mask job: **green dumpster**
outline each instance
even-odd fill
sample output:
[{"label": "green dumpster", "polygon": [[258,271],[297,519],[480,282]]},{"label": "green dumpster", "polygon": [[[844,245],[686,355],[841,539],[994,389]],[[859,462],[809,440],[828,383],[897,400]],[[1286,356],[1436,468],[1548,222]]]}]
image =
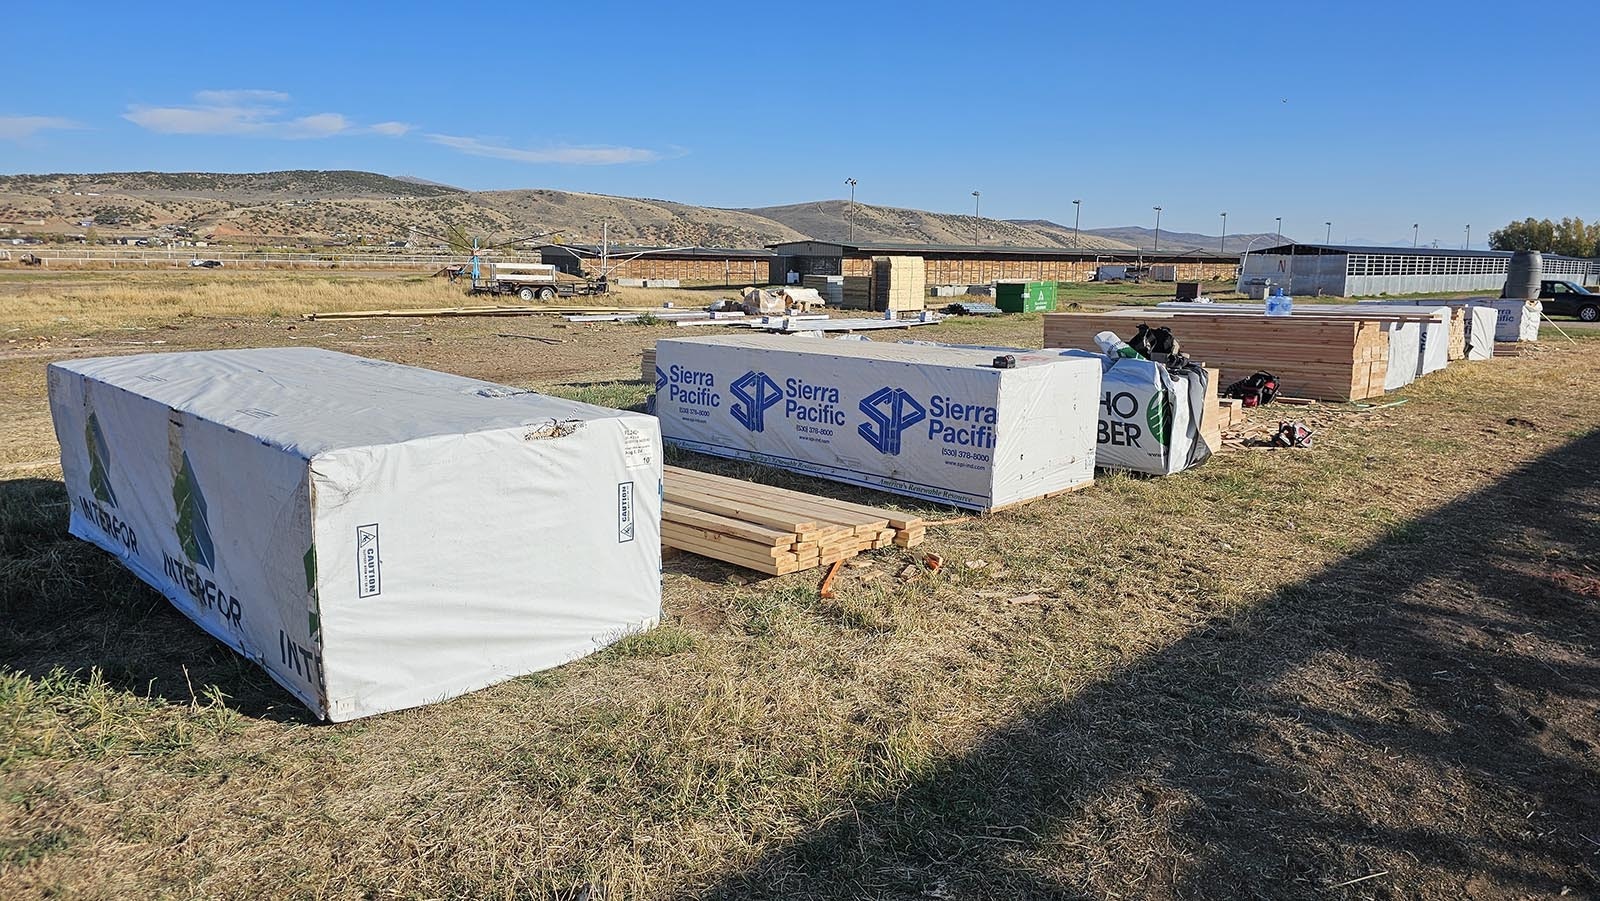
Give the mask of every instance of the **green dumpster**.
[{"label": "green dumpster", "polygon": [[998,281],[995,286],[996,305],[1004,312],[1013,313],[1036,312],[1050,312],[1056,309],[1057,283],[1053,281],[1026,282],[1022,281]]}]

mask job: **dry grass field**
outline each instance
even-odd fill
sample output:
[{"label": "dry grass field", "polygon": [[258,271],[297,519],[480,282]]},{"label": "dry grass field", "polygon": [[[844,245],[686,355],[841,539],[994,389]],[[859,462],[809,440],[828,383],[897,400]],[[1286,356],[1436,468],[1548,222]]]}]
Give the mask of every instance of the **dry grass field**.
[{"label": "dry grass field", "polygon": [[[823,599],[814,573],[765,580],[691,555],[667,561],[664,624],[585,660],[436,705],[336,726],[319,725],[262,673],[202,633],[100,551],[64,535],[67,512],[43,390],[46,361],[105,353],[307,343],[620,405],[639,403],[638,352],[673,327],[558,322],[550,318],[300,322],[303,310],[457,303],[437,282],[264,276],[150,277],[133,284],[0,281],[0,897],[355,898],[1516,898],[1596,895],[1600,881],[1600,401],[1595,343],[1545,343],[1524,357],[1456,365],[1407,389],[1408,404],[1374,411],[1343,405],[1265,409],[1257,418],[1305,418],[1319,430],[1309,451],[1228,449],[1198,470],[1161,480],[1104,475],[1091,490],[934,528],[922,549],[871,553]],[[680,455],[674,461],[947,518],[951,511],[751,467]],[[914,337],[963,342],[1037,344],[1040,318],[946,322]],[[902,581],[897,572],[930,550],[947,565]]]}]

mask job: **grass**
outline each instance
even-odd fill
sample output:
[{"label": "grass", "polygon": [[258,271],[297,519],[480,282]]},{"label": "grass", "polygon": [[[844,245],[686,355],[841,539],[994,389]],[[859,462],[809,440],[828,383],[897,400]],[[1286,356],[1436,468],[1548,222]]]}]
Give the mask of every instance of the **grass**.
[{"label": "grass", "polygon": [[[1091,490],[932,530],[924,549],[873,553],[823,600],[814,573],[766,580],[686,555],[663,574],[664,624],[581,661],[428,707],[336,726],[315,725],[257,669],[211,641],[98,551],[64,535],[65,496],[51,469],[0,480],[0,896],[258,896],[266,886],[295,895],[410,897],[616,897],[1340,896],[1327,885],[1384,869],[1396,875],[1361,884],[1374,897],[1506,896],[1594,884],[1593,851],[1578,838],[1593,772],[1596,612],[1571,591],[1538,587],[1552,570],[1580,580],[1600,539],[1600,491],[1585,473],[1600,424],[1600,398],[1576,388],[1600,376],[1600,365],[1579,349],[1551,344],[1524,358],[1457,366],[1408,388],[1409,404],[1367,414],[1341,405],[1261,411],[1262,417],[1315,417],[1319,444],[1308,452],[1230,450],[1196,471],[1165,479],[1103,476]],[[609,373],[658,331],[614,324],[565,330],[520,320],[566,344],[487,343],[501,324],[439,322],[374,346],[384,357],[500,379],[619,408],[642,403],[646,389]],[[952,320],[934,329],[939,340],[1016,345],[1038,338],[1039,316]],[[810,490],[950,515],[950,510],[698,457],[693,462]],[[146,285],[99,314],[172,325]],[[230,315],[261,317],[298,288],[260,284]],[[33,359],[0,366],[37,410]],[[14,437],[18,457],[53,454],[48,428]],[[944,569],[897,577],[924,550],[945,556]],[[201,347],[216,336],[192,321],[169,333]],[[282,327],[256,324],[247,339],[286,341]],[[1470,518],[1450,513],[1475,491],[1488,492]],[[1549,725],[1535,736],[1521,710]]]}]

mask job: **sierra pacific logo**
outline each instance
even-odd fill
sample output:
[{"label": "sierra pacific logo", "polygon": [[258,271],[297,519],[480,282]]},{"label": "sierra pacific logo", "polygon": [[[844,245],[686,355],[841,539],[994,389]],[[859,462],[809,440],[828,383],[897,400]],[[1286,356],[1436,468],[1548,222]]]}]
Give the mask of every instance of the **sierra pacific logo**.
[{"label": "sierra pacific logo", "polygon": [[926,409],[902,388],[884,387],[864,398],[859,404],[859,410],[871,420],[859,425],[858,430],[862,437],[881,453],[898,456],[901,446],[901,435],[905,429],[926,419]]},{"label": "sierra pacific logo", "polygon": [[739,423],[751,432],[760,432],[764,430],[766,410],[778,404],[783,399],[783,391],[777,383],[763,372],[749,371],[732,382],[728,389],[737,401],[730,406],[729,411]]},{"label": "sierra pacific logo", "polygon": [[659,393],[663,387],[665,387],[668,381],[666,373],[658,366],[655,369],[655,391]]},{"label": "sierra pacific logo", "polygon": [[105,505],[114,508],[118,506],[116,495],[110,483],[109,474],[111,457],[108,443],[105,438],[96,414],[90,412],[85,427],[85,438],[90,467],[89,478],[91,490],[96,500]]},{"label": "sierra pacific logo", "polygon": [[173,494],[177,517],[176,531],[181,546],[189,561],[215,571],[215,550],[208,519],[207,505],[188,455],[183,452],[180,471],[174,475]]}]

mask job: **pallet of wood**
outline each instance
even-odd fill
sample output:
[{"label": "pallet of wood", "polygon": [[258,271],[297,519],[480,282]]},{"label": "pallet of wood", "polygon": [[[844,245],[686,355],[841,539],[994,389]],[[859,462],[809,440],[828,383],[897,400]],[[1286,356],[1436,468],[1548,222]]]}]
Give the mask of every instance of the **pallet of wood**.
[{"label": "pallet of wood", "polygon": [[874,256],[872,260],[871,302],[870,309],[879,312],[913,312],[925,309],[926,288],[924,259],[919,256]]},{"label": "pallet of wood", "polygon": [[844,561],[864,551],[892,546],[907,548],[920,544],[925,536],[925,523],[917,516],[668,465],[663,475],[662,545],[733,564],[768,575],[784,575]]},{"label": "pallet of wood", "polygon": [[1234,314],[1177,314],[1164,311],[1122,310],[1099,313],[1045,313],[1044,346],[1064,348],[1095,348],[1094,335],[1109,330],[1126,340],[1132,337],[1140,323],[1171,328],[1185,353],[1219,370],[1223,386],[1264,369],[1278,376],[1288,394],[1331,401],[1357,400],[1382,395],[1387,371],[1389,340],[1380,321],[1344,316],[1296,315],[1292,317],[1245,316]]},{"label": "pallet of wood", "polygon": [[655,376],[655,361],[656,353],[653,346],[645,349],[642,354],[641,369],[641,380],[648,384],[653,384]]}]

